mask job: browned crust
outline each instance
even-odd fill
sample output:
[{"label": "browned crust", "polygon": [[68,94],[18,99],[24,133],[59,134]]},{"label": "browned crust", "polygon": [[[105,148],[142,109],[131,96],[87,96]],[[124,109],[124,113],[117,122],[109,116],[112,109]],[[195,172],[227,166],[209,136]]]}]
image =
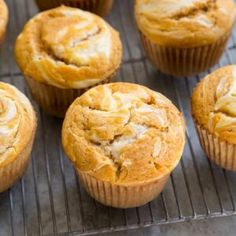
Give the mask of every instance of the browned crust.
[{"label": "browned crust", "polygon": [[[182,48],[182,47],[187,48],[196,47],[210,44],[215,42],[223,36],[229,34],[235,21],[236,11],[234,0],[215,0],[197,1],[193,2],[192,0],[186,1],[181,0],[177,1],[171,0],[135,0],[135,12],[137,24],[140,31],[154,43],[164,46]],[[153,2],[153,4],[149,9],[143,9]]]},{"label": "browned crust", "polygon": [[[228,111],[227,112],[223,106],[220,110],[216,110],[216,104],[224,95],[228,93],[233,84],[233,72],[236,68],[234,64],[230,66],[226,66],[215,71],[204,78],[196,87],[193,92],[192,99],[192,114],[197,124],[201,126],[209,132],[215,135],[223,140],[236,145],[236,132],[234,118],[236,122],[235,116]],[[224,123],[228,123],[229,118],[231,121],[231,125],[229,124],[224,127],[222,125]],[[222,83],[221,93],[217,94],[218,89]],[[216,128],[221,124],[222,128]],[[233,100],[230,101],[233,102]]]},{"label": "browned crust", "polygon": [[[118,32],[116,31],[101,18],[91,13],[82,11],[78,9],[63,6],[42,13],[36,16],[27,23],[23,31],[17,39],[15,48],[16,60],[21,70],[26,77],[32,78],[40,82],[64,89],[83,89],[95,85],[111,76],[119,68],[122,58],[122,47]],[[79,30],[75,27],[81,22],[81,18],[87,17],[93,22]],[[74,16],[64,16],[67,11]],[[90,35],[94,28],[97,31]],[[93,49],[98,44],[100,48]],[[73,48],[78,46],[78,50]],[[95,51],[95,55],[90,55]],[[89,35],[86,34],[88,29]]]},{"label": "browned crust", "polygon": [[[111,84],[98,86],[90,90],[76,100],[70,107],[68,111],[63,125],[62,136],[62,140],[65,151],[69,158],[79,170],[103,181],[124,185],[136,184],[156,180],[168,175],[177,165],[181,157],[185,141],[185,127],[182,115],[172,103],[165,97],[140,85],[125,83],[113,83]],[[127,101],[130,97],[131,103]]]}]

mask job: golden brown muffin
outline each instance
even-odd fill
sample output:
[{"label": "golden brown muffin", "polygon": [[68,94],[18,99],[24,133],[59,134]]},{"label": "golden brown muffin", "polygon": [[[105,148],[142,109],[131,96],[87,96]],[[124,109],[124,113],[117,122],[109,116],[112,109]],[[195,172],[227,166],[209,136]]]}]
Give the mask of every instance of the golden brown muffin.
[{"label": "golden brown muffin", "polygon": [[228,38],[230,34],[235,21],[236,11],[234,0],[149,0],[136,0],[135,5],[135,12],[137,24],[147,53],[153,63],[162,71],[169,74],[185,76],[198,73],[207,69],[218,61],[225,47]]},{"label": "golden brown muffin", "polygon": [[222,167],[231,170],[236,170],[236,97],[236,65],[231,66],[227,66],[219,69],[214,72],[201,81],[194,91],[192,99],[192,112],[200,138],[201,143],[209,158]]},{"label": "golden brown muffin", "polygon": [[36,126],[36,116],[32,106],[28,99],[19,91],[14,87],[8,84],[0,82],[0,192],[4,191],[13,185],[22,175],[27,165],[32,148],[33,143],[35,134]]},{"label": "golden brown muffin", "polygon": [[30,20],[26,25],[16,41],[15,53],[17,62],[22,72],[25,76],[35,100],[48,112],[57,116],[64,116],[66,110],[76,97],[92,86],[109,81],[114,76],[120,65],[122,57],[122,47],[119,35],[112,27],[101,18],[91,13],[77,9],[63,6],[58,8],[41,13]]},{"label": "golden brown muffin", "polygon": [[36,1],[38,5],[41,10],[46,10],[57,7],[63,4],[63,5],[80,8],[81,9],[92,12],[96,14],[104,17],[105,16],[109,13],[111,9],[113,4],[113,0],[45,0],[36,0]]},{"label": "golden brown muffin", "polygon": [[177,109],[166,97],[147,88],[139,85],[126,83],[115,83],[111,84],[98,86],[88,91],[83,95],[74,101],[67,112],[62,131],[62,140],[65,152],[74,165],[87,191],[97,200],[106,205],[124,208],[139,206],[144,204],[154,199],[162,190],[170,174],[179,162],[183,151],[185,140],[185,127],[183,119],[180,113]]},{"label": "golden brown muffin", "polygon": [[5,0],[0,0],[0,44],[3,41],[5,34],[7,26],[8,20],[8,9],[4,1]]}]

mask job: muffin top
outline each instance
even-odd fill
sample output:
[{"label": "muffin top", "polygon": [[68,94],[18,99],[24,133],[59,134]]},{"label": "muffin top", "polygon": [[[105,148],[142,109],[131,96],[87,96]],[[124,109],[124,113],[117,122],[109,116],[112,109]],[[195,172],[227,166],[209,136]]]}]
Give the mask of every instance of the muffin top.
[{"label": "muffin top", "polygon": [[76,89],[85,88],[92,86],[113,75],[118,68],[121,62],[122,52],[122,48],[119,35],[113,28],[100,17],[88,12],[73,8],[62,6],[57,8],[38,14],[27,23],[22,32],[17,39],[15,48],[16,58],[19,66],[25,75],[38,81],[61,88],[72,88]]},{"label": "muffin top", "polygon": [[0,0],[0,37],[4,34],[6,30],[6,26],[8,21],[8,9],[4,1],[5,0]]},{"label": "muffin top", "polygon": [[169,174],[175,168],[179,161],[183,151],[185,140],[185,126],[182,115],[172,103],[164,96],[140,85],[125,83],[114,83],[95,87],[76,99],[67,112],[62,131],[62,139],[65,152],[78,170],[85,172],[101,180],[123,185],[127,185],[145,182],[161,178]]},{"label": "muffin top", "polygon": [[35,113],[29,101],[26,96],[14,87],[8,84],[0,82],[0,168],[15,160],[19,154],[23,151],[25,147],[31,140],[35,130],[36,124],[36,118]]},{"label": "muffin top", "polygon": [[206,45],[213,43],[223,36],[228,35],[234,23],[236,14],[236,8],[233,0],[136,0],[135,7],[136,18],[138,26],[141,32],[153,42],[163,46],[176,47],[194,47]]},{"label": "muffin top", "polygon": [[193,116],[197,123],[206,129],[211,133],[232,144],[236,144],[236,66],[234,65],[232,66],[227,66],[219,69],[209,75],[200,82],[194,91],[192,99],[192,110]]}]

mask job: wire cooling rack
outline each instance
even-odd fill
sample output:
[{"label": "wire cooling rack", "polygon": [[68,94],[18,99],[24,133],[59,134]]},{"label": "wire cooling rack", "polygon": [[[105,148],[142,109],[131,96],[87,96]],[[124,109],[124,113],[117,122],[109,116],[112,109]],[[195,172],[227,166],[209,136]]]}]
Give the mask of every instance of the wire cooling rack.
[{"label": "wire cooling rack", "polygon": [[[125,210],[109,208],[101,205],[88,196],[80,184],[71,165],[64,155],[60,141],[60,136],[62,121],[48,116],[41,111],[37,105],[33,102],[38,115],[38,130],[30,164],[22,180],[7,192],[0,194],[0,236],[14,235],[19,236],[52,236],[85,235],[100,234],[104,232],[120,231],[161,224],[166,224],[184,221],[231,215],[235,215],[236,193],[236,174],[224,171],[208,161],[200,146],[191,116],[190,107],[190,98],[193,87],[206,73],[190,78],[175,78],[163,75],[150,65],[142,51],[133,16],[133,0],[116,0],[113,10],[108,19],[114,27],[120,31],[124,47],[124,62],[116,80],[140,83],[164,94],[172,100],[184,114],[187,125],[187,141],[182,160],[172,175],[163,193],[156,199],[143,207]],[[0,80],[13,84],[28,95],[23,78],[14,62],[14,45],[15,39],[25,22],[38,12],[33,0],[6,0],[10,10],[10,22],[7,36],[5,42],[0,51]],[[209,72],[220,66],[236,62],[236,54],[235,39],[234,34],[229,42],[227,49],[219,64],[213,68]]]}]

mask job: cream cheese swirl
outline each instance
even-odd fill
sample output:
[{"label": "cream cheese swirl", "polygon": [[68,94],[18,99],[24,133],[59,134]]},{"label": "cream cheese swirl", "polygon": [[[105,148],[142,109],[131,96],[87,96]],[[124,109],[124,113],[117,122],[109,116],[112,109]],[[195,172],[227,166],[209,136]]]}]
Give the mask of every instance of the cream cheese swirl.
[{"label": "cream cheese swirl", "polygon": [[20,92],[17,89],[10,85],[0,82],[0,166],[5,162],[9,161],[16,156],[16,154],[20,152],[26,141],[31,137],[30,130],[32,134],[32,129],[35,125],[35,115],[31,105],[28,99]]},{"label": "cream cheese swirl", "polygon": [[86,172],[101,179],[119,183],[126,183],[149,180],[153,178],[159,178],[173,170],[177,164],[182,153],[185,140],[184,123],[182,116],[174,105],[166,98],[162,95],[137,84],[121,83],[113,83],[96,87],[88,91],[80,97],[76,99],[67,112],[62,131],[62,140],[64,148],[67,154],[76,167],[81,171]]},{"label": "cream cheese swirl", "polygon": [[135,10],[136,20],[139,28],[143,34],[155,43],[165,46],[176,47],[196,47],[211,44],[227,34],[231,29],[235,21],[236,15],[236,8],[233,0],[135,0]]},{"label": "cream cheese swirl", "polygon": [[223,77],[220,81],[217,87],[216,96],[216,102],[214,107],[214,111],[210,114],[209,125],[211,129],[215,129],[213,131],[219,135],[223,136],[227,134],[227,136],[231,136],[231,138],[235,137],[236,131],[236,70],[235,66],[232,70],[232,75],[227,77]]},{"label": "cream cheese swirl", "polygon": [[77,89],[92,86],[109,77],[116,71],[120,64],[121,60],[121,44],[118,33],[107,23],[101,18],[91,13],[76,9],[62,6],[58,8],[38,14],[27,23],[23,31],[18,37],[16,45],[16,58],[20,67],[25,75],[42,82],[61,88],[70,88]]},{"label": "cream cheese swirl", "polygon": [[219,137],[223,141],[225,141],[231,144],[236,144],[236,65],[229,65],[218,69],[204,78],[196,87],[193,92],[192,99],[192,113],[194,120],[200,129],[204,129],[212,135]]}]

